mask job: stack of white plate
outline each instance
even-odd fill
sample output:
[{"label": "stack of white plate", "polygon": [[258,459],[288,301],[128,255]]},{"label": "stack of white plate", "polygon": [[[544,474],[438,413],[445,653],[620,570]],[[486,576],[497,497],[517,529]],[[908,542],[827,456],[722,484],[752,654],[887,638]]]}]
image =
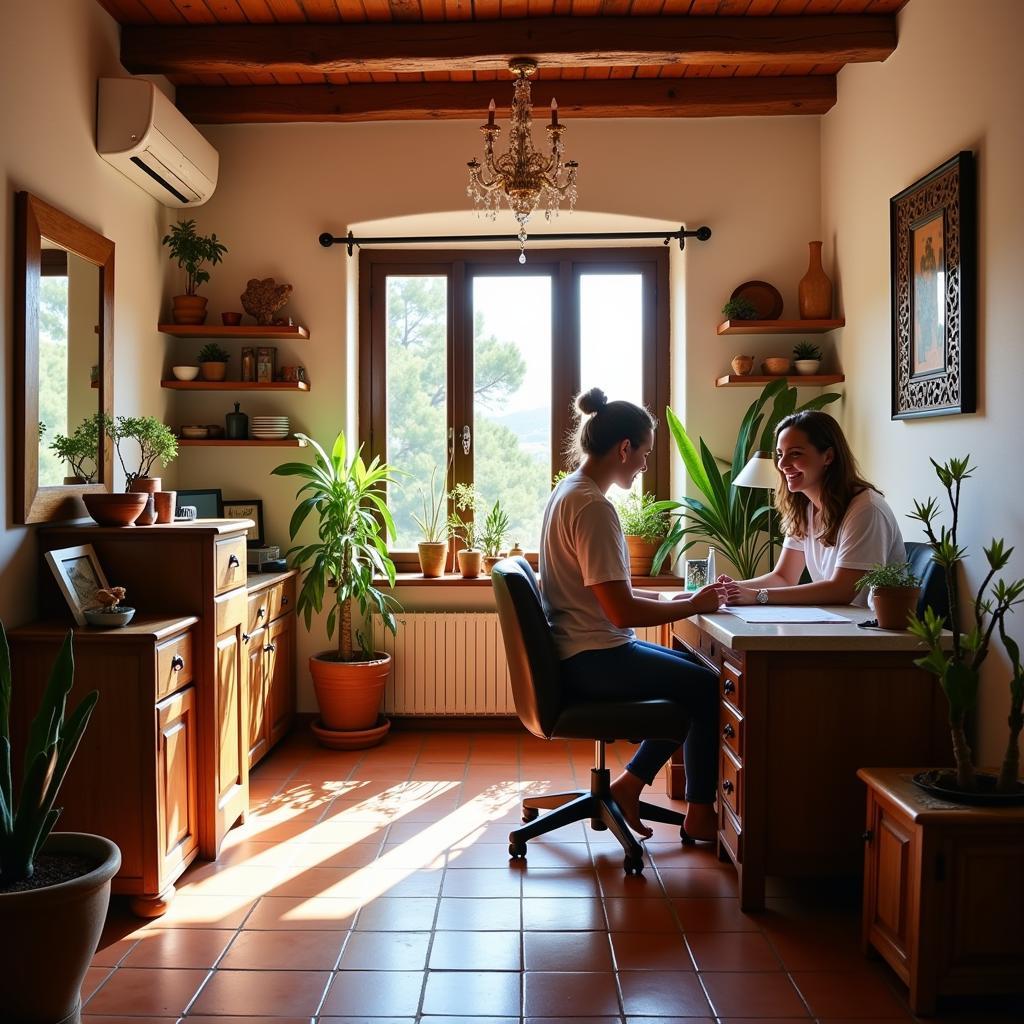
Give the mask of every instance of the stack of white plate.
[{"label": "stack of white plate", "polygon": [[253,416],[251,422],[251,433],[254,439],[272,440],[288,438],[290,431],[289,417],[285,416]]}]

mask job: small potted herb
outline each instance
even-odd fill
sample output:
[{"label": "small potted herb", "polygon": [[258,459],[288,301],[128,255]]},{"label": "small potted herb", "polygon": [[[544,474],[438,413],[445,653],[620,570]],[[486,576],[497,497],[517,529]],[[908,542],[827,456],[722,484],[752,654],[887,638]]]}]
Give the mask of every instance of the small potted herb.
[{"label": "small potted herb", "polygon": [[421,531],[422,538],[418,543],[418,555],[422,573],[426,578],[437,578],[443,576],[447,559],[448,547],[448,540],[445,521],[442,514],[445,507],[446,497],[443,480],[439,494],[435,488],[437,468],[436,464],[431,471],[429,494],[420,486],[419,490],[422,509],[422,516],[414,512],[410,515]]},{"label": "small potted herb", "polygon": [[501,550],[510,528],[510,520],[508,514],[501,508],[500,500],[496,500],[493,506],[485,519],[481,534],[481,542],[483,549],[484,571],[489,574],[500,559],[505,557]]},{"label": "small potted herb", "polygon": [[655,556],[669,531],[669,511],[679,507],[677,503],[670,501],[660,501],[652,494],[631,490],[626,496],[614,502],[629,551],[631,576],[651,575]]},{"label": "small potted herb", "polygon": [[84,610],[84,614],[88,623],[93,626],[104,628],[114,628],[126,626],[131,620],[135,613],[135,609],[121,604],[126,594],[125,588],[121,587],[99,588],[94,595],[99,607]]},{"label": "small potted herb", "polygon": [[757,310],[755,306],[749,299],[741,297],[731,299],[724,304],[721,311],[724,316],[730,320],[754,320],[758,318]]},{"label": "small potted herb", "polygon": [[877,564],[854,584],[857,590],[869,589],[869,601],[874,611],[880,628],[891,630],[907,630],[910,617],[915,611],[920,594],[920,580],[913,574],[909,562]]},{"label": "small potted herb", "polygon": [[203,380],[212,382],[224,380],[226,376],[227,364],[230,359],[230,353],[216,343],[211,342],[203,346],[196,360],[200,363],[201,376]]},{"label": "small potted herb", "polygon": [[480,502],[480,496],[473,485],[457,484],[448,495],[454,506],[454,511],[450,514],[447,525],[449,535],[462,543],[463,547],[458,549],[457,556],[459,570],[463,578],[475,578],[480,574],[483,555],[480,545],[481,533],[474,518],[474,514]]},{"label": "small potted herb", "polygon": [[171,259],[176,260],[178,266],[186,271],[186,294],[173,297],[173,321],[180,324],[200,324],[205,323],[207,299],[197,294],[198,287],[210,280],[210,274],[203,267],[207,262],[212,266],[219,263],[227,249],[217,238],[216,234],[205,236],[197,234],[195,219],[176,223],[162,240],[162,244],[169,247]]},{"label": "small potted herb", "polygon": [[799,375],[812,375],[817,373],[821,360],[822,353],[818,345],[809,341],[798,342],[793,350],[795,370]]}]

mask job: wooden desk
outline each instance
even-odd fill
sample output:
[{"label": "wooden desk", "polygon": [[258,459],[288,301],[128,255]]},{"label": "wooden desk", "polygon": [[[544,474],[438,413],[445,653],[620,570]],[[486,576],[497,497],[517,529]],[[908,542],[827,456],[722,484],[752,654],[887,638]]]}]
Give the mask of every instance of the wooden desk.
[{"label": "wooden desk", "polygon": [[[863,861],[864,788],[855,774],[864,765],[951,764],[945,698],[936,679],[912,664],[923,653],[911,634],[859,629],[855,624],[869,615],[865,608],[829,608],[850,618],[849,624],[749,625],[729,614],[704,615],[672,623],[668,641],[678,649],[689,649],[718,673],[720,679],[719,856],[733,860],[738,873],[742,909],[764,909],[765,876],[857,875]],[[679,768],[672,767],[669,776],[669,795],[681,799]]]}]

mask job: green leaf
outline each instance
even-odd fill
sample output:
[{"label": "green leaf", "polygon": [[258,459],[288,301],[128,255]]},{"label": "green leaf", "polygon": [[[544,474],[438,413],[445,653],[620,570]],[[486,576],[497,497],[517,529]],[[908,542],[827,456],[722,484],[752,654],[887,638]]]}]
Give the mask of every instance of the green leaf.
[{"label": "green leaf", "polygon": [[712,492],[711,485],[696,449],[687,434],[683,425],[670,407],[666,407],[666,418],[671,433],[682,458],[688,474],[702,494],[710,497]]}]

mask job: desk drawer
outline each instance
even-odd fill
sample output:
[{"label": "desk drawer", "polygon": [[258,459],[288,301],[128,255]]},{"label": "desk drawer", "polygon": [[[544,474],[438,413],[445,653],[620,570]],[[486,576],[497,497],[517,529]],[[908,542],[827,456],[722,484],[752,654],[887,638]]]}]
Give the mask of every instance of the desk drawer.
[{"label": "desk drawer", "polygon": [[193,679],[192,635],[190,630],[156,647],[157,666],[156,699],[158,701],[182,688]]},{"label": "desk drawer", "polygon": [[743,720],[728,703],[724,702],[720,705],[720,733],[723,745],[729,748],[742,764],[743,743],[742,745]]},{"label": "desk drawer", "polygon": [[723,659],[720,666],[720,678],[722,697],[741,713],[744,709],[743,692],[743,673],[729,661]]},{"label": "desk drawer", "polygon": [[721,666],[722,658],[722,645],[711,637],[701,629],[698,633],[698,639],[700,652],[711,662],[718,668]]},{"label": "desk drawer", "polygon": [[221,594],[245,584],[247,576],[246,553],[246,539],[244,534],[235,537],[231,537],[215,542],[215,594]]},{"label": "desk drawer", "polygon": [[725,804],[732,810],[738,820],[742,820],[741,805],[741,786],[743,770],[740,764],[723,743],[720,749],[720,795]]},{"label": "desk drawer", "polygon": [[269,621],[274,621],[295,608],[296,593],[296,580],[294,576],[269,588],[267,594],[269,617]]},{"label": "desk drawer", "polygon": [[719,837],[722,843],[728,850],[734,862],[738,864],[742,861],[742,829],[739,823],[727,808],[722,808],[721,815]]}]

